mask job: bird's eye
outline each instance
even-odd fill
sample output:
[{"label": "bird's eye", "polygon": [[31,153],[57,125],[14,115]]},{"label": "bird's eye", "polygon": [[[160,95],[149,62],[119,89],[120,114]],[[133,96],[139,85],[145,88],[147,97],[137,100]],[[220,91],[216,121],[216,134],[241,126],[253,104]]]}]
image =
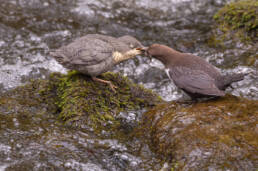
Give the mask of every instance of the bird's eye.
[{"label": "bird's eye", "polygon": [[129,48],[134,48],[134,45],[132,44],[128,45],[131,47]]}]

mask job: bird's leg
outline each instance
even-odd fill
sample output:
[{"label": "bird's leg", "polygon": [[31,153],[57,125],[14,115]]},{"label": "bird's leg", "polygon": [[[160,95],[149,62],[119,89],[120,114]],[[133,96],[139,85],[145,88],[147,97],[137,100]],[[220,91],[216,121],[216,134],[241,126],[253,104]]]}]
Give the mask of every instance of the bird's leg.
[{"label": "bird's leg", "polygon": [[106,84],[108,84],[112,90],[112,91],[116,92],[116,90],[115,90],[117,87],[113,85],[111,81],[103,80],[96,77],[92,77],[93,82],[94,81],[96,81]]}]

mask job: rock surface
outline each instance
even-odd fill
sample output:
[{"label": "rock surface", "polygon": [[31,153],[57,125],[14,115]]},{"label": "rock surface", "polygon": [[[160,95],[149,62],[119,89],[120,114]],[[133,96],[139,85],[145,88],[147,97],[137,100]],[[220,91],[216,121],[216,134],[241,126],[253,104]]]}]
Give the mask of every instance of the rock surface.
[{"label": "rock surface", "polygon": [[111,80],[118,88],[116,94],[103,84],[94,82],[88,77],[76,72],[70,72],[67,76],[59,73],[52,73],[49,79],[42,80],[34,80],[27,84],[8,91],[0,95],[0,170],[10,170],[14,171],[27,170],[149,170],[161,168],[160,162],[149,149],[147,145],[134,138],[133,129],[138,125],[138,121],[145,109],[154,105],[162,101],[155,93],[131,82],[120,74],[108,73],[103,74],[100,78]]},{"label": "rock surface", "polygon": [[256,170],[258,165],[257,159],[258,153],[258,131],[257,127],[258,119],[258,101],[252,101],[242,98],[228,95],[216,100],[194,103],[180,103],[172,102],[167,104],[163,104],[158,106],[144,114],[144,128],[149,134],[154,150],[159,153],[162,158],[171,162],[171,168],[182,170],[249,170]]}]

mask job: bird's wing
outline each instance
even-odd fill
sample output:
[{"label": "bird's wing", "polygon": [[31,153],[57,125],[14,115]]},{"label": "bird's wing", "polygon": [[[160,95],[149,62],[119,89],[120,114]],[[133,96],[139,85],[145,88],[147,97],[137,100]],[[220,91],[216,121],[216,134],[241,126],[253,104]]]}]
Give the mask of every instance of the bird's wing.
[{"label": "bird's wing", "polygon": [[225,94],[223,91],[219,90],[215,84],[215,80],[209,76],[209,75],[204,72],[200,70],[192,70],[188,68],[184,67],[174,67],[169,69],[169,74],[171,78],[178,87],[188,92],[193,93],[206,95],[219,96],[224,96]]},{"label": "bird's wing", "polygon": [[84,66],[90,65],[94,65],[102,62],[108,58],[112,58],[113,49],[114,49],[111,44],[95,37],[89,37],[85,36],[76,40],[70,44],[59,49],[58,49],[56,54],[61,53],[63,58],[63,63],[67,62],[68,63],[82,65],[86,65]]},{"label": "bird's wing", "polygon": [[102,41],[107,43],[113,47],[114,51],[121,52],[119,53],[124,53],[132,49],[132,48],[128,47],[130,46],[128,45],[122,41],[118,38],[111,37],[111,36],[96,34],[89,34],[86,36],[82,37],[82,39],[87,38],[93,38],[98,39]]}]

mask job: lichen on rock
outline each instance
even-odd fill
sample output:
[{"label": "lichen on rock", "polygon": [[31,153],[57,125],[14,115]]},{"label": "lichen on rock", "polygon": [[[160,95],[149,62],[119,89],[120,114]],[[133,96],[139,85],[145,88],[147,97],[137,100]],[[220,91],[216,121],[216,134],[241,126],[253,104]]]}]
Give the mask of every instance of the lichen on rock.
[{"label": "lichen on rock", "polygon": [[152,148],[164,159],[171,162],[171,169],[176,165],[176,170],[221,170],[253,170],[257,166],[258,144],[258,133],[257,129],[258,117],[258,101],[254,101],[230,95],[226,95],[225,97],[197,103],[183,103],[171,102],[167,104],[161,104],[144,114],[143,132],[149,137]]}]

